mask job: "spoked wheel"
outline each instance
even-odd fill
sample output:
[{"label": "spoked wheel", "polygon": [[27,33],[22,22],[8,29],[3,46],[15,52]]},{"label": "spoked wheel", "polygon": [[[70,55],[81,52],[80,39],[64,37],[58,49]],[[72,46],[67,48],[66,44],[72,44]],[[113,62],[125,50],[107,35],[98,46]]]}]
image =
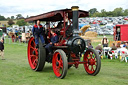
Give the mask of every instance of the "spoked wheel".
[{"label": "spoked wheel", "polygon": [[101,60],[98,53],[93,49],[89,48],[89,50],[88,48],[86,52],[85,52],[83,61],[87,62],[84,64],[84,67],[86,71],[89,75],[93,75],[94,76],[98,74],[100,70],[101,66]]},{"label": "spoked wheel", "polygon": [[43,68],[45,64],[46,53],[45,49],[42,45],[40,39],[39,40],[39,48],[36,48],[36,46],[35,41],[33,37],[31,37],[28,43],[28,58],[29,64],[31,68],[32,69],[36,71],[41,71]]},{"label": "spoked wheel", "polygon": [[68,68],[68,64],[66,55],[64,51],[59,49],[55,51],[53,57],[52,64],[54,73],[57,77],[62,79],[66,76]]}]

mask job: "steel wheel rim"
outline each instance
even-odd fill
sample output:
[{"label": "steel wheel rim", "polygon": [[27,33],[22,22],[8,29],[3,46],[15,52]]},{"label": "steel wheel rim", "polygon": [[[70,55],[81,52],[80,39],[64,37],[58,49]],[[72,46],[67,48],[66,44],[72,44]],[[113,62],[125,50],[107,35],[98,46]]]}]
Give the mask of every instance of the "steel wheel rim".
[{"label": "steel wheel rim", "polygon": [[63,61],[61,56],[59,52],[55,52],[57,53],[54,53],[52,62],[53,68],[53,70],[56,76],[59,77],[62,75],[63,71]]},{"label": "steel wheel rim", "polygon": [[31,38],[30,39],[28,43],[28,58],[29,64],[32,69],[35,69],[37,67],[38,61],[38,49],[35,48],[36,46],[35,42],[33,37]]},{"label": "steel wheel rim", "polygon": [[84,54],[84,59],[83,59],[86,63],[84,65],[85,69],[89,74],[93,74],[95,72],[97,65],[97,60],[95,54],[91,51],[89,51]]}]

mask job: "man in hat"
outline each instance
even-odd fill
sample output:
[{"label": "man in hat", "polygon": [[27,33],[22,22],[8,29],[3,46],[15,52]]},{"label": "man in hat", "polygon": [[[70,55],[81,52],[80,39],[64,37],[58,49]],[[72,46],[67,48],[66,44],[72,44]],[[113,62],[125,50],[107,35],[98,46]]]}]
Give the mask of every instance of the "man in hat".
[{"label": "man in hat", "polygon": [[104,47],[108,47],[108,43],[109,41],[106,37],[105,35],[101,42],[103,46]]}]

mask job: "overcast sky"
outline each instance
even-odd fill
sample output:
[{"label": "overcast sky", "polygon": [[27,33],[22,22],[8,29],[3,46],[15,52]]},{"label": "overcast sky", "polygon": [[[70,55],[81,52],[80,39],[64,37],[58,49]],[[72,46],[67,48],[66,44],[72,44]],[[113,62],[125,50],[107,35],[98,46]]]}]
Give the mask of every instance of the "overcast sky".
[{"label": "overcast sky", "polygon": [[32,16],[40,14],[51,11],[61,9],[67,8],[71,8],[71,6],[77,6],[75,5],[79,6],[79,9],[88,11],[89,9],[93,8],[97,8],[98,11],[102,10],[100,9],[105,9],[107,11],[111,11],[118,7],[122,7],[124,9],[128,9],[128,0],[0,0],[0,15],[2,15],[6,17],[9,17],[13,15],[22,14],[25,18],[27,15]]}]

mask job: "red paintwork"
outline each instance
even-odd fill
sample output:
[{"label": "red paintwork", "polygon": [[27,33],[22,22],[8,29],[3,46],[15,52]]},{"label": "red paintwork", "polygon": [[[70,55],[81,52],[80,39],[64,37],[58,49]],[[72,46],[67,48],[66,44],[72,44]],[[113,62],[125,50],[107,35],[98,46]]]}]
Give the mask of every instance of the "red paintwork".
[{"label": "red paintwork", "polygon": [[[34,70],[36,68],[38,61],[38,49],[35,48],[36,44],[35,45],[34,37],[31,37],[28,43],[28,59],[30,67]],[[33,55],[33,51],[35,51],[35,55]]]},{"label": "red paintwork", "polygon": [[[94,56],[94,53],[90,51],[86,51],[86,53],[84,55],[83,61],[87,63],[84,63],[85,70],[90,74],[93,74],[95,72],[96,68],[96,56]],[[92,56],[93,56],[93,57],[92,58]]]},{"label": "red paintwork", "polygon": [[[35,16],[33,16],[29,18],[25,19],[25,21],[32,21],[37,20],[39,19],[40,21],[53,22],[59,21],[63,21],[63,28],[60,29],[60,35],[58,36],[62,36],[62,40],[61,38],[58,43],[55,43],[55,46],[66,46],[66,41],[71,37],[66,37],[66,30],[68,30],[72,24],[72,20],[71,20],[73,16],[72,15],[72,10],[70,9],[62,9],[64,10],[59,10],[50,12]],[[94,55],[95,58],[92,58],[92,55],[88,55],[90,54],[90,52],[86,52],[84,56],[84,57],[83,61],[80,61],[80,55],[79,58],[76,54],[72,53],[71,52],[70,57],[72,57],[72,62],[68,62],[68,64],[74,64],[77,69],[79,64],[84,64],[85,69],[89,74],[90,72],[90,74],[94,72],[96,70],[92,67],[96,66],[96,58]],[[35,61],[39,58],[35,56],[38,56],[38,52],[36,48],[35,49],[35,45],[34,38],[32,38],[29,40],[28,47],[28,58],[30,66],[33,69],[35,69],[38,61]],[[61,72],[63,69],[63,63],[62,58],[59,52],[55,52],[53,55],[52,63],[53,67],[53,70],[56,76],[59,77],[61,76]],[[81,10],[78,11],[78,15],[79,19],[81,17],[87,17],[89,15],[88,12]],[[49,38],[51,37],[50,32],[51,28],[49,28],[48,27],[49,32],[48,34]],[[68,53],[68,49],[67,48],[65,49],[61,49],[67,53]],[[68,27],[66,24],[66,19],[68,19],[69,23]],[[32,55],[33,50],[34,51],[37,53],[34,55]],[[53,28],[53,29],[58,30],[57,28]],[[60,59],[58,59],[58,56],[60,56]],[[89,60],[88,57],[91,56],[91,57]],[[92,66],[90,70],[89,66]],[[50,22],[48,26],[49,27],[50,27]],[[31,43],[33,42],[34,44]],[[58,62],[58,66],[57,64]]]},{"label": "red paintwork", "polygon": [[[56,76],[59,77],[60,77],[62,73],[61,73],[63,69],[63,61],[61,56],[59,52],[55,52],[57,53],[54,53],[52,62],[53,70]],[[58,63],[58,66],[55,64]],[[58,56],[60,56],[59,58],[58,60]]]}]

